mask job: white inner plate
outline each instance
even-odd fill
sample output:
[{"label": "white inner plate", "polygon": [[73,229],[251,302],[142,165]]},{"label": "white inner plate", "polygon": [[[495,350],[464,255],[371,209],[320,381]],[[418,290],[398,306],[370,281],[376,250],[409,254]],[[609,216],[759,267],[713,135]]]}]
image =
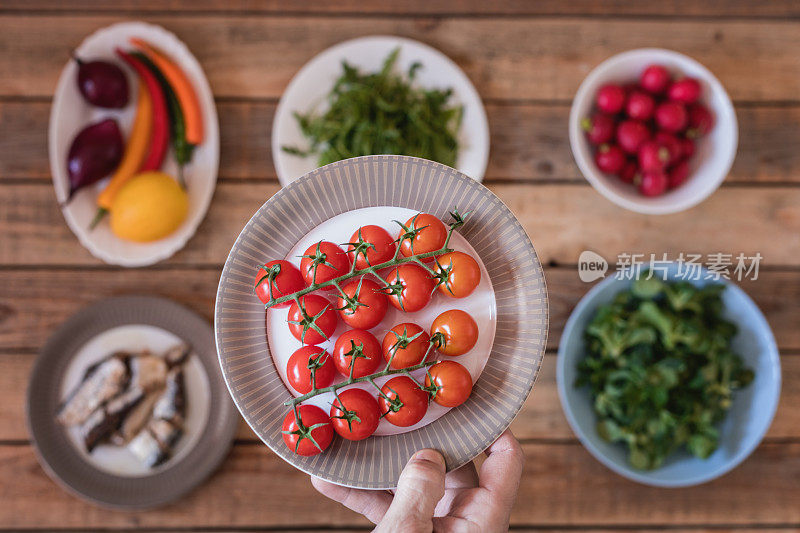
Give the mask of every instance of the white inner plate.
[{"label": "white inner plate", "polygon": [[[111,231],[107,217],[92,232],[88,229],[97,209],[96,198],[108,182],[108,178],[77,192],[71,201],[62,211],[67,223],[82,244],[96,257],[107,263],[130,267],[145,266],[166,259],[182,248],[195,232],[206,213],[214,191],[217,177],[219,156],[219,136],[217,115],[212,93],[200,65],[185,45],[173,34],[158,26],[137,22],[115,24],[100,30],[88,37],[75,51],[75,55],[85,60],[106,60],[120,66],[127,73],[129,89],[129,103],[124,109],[117,110],[98,108],[88,103],[79,92],[77,81],[78,68],[74,61],[69,61],[61,73],[53,101],[49,127],[49,154],[52,177],[58,201],[61,205],[68,197],[69,183],[66,165],[68,153],[74,137],[87,125],[108,118],[116,118],[127,144],[135,113],[139,82],[135,73],[115,53],[116,46],[126,50],[134,49],[128,40],[132,37],[140,37],[166,53],[178,64],[190,80],[197,94],[203,112],[204,142],[194,150],[191,161],[184,168],[189,200],[188,217],[177,230],[163,239],[149,243],[135,243],[117,238]],[[177,167],[171,147],[165,157],[161,170],[173,177],[177,177]]]},{"label": "white inner plate", "polygon": [[[416,323],[428,333],[434,319],[443,312],[450,309],[461,309],[470,314],[478,324],[479,334],[478,341],[473,349],[459,357],[446,357],[436,352],[430,356],[440,360],[454,360],[461,364],[469,371],[474,384],[482,372],[492,348],[496,325],[496,303],[490,279],[485,267],[473,248],[456,230],[451,238],[450,248],[470,254],[479,263],[481,271],[481,281],[472,294],[465,298],[450,298],[436,291],[430,303],[423,310],[413,313],[402,312],[389,304],[387,313],[383,321],[370,331],[381,344],[385,335],[394,325],[406,322]],[[349,242],[352,235],[358,227],[369,224],[380,226],[395,236],[400,228],[393,220],[404,222],[415,215],[418,211],[400,207],[385,206],[359,209],[338,215],[321,224],[302,238],[290,252],[286,259],[299,267],[300,257],[307,248],[323,239],[337,244]],[[295,396],[300,396],[287,382],[286,366],[292,353],[303,345],[290,332],[287,324],[288,308],[268,310],[266,325],[270,352],[276,368],[288,390]],[[393,435],[418,429],[434,421],[450,410],[432,401],[424,418],[415,425],[405,428],[395,426],[382,419],[375,435]],[[334,398],[333,393],[325,393],[310,399],[303,403],[317,405],[328,414]],[[330,340],[318,345],[331,353],[337,337],[350,328],[340,318],[337,327]],[[358,383],[351,386],[365,389],[376,396],[378,391],[370,383]],[[425,370],[418,370],[411,375],[420,381],[424,380]],[[380,387],[394,375],[375,380]],[[334,301],[327,291],[315,292]],[[336,383],[344,381],[344,377],[337,373]],[[378,371],[386,366],[382,362]]]},{"label": "white inner plate", "polygon": [[326,97],[343,70],[341,64],[344,60],[365,72],[379,71],[386,57],[396,48],[401,48],[395,64],[395,72],[406,73],[413,63],[419,62],[423,65],[417,72],[415,83],[424,88],[452,89],[451,103],[463,105],[462,123],[458,134],[459,148],[456,169],[479,181],[483,179],[489,156],[489,131],[487,117],[478,92],[462,70],[449,58],[434,48],[414,40],[391,36],[373,36],[346,41],[323,51],[306,64],[295,76],[287,87],[279,103],[273,123],[272,138],[273,159],[280,182],[284,186],[318,167],[316,155],[303,158],[283,152],[282,146],[307,147],[309,143],[300,130],[293,113],[324,112],[327,106]]},{"label": "white inner plate", "polygon": [[[66,431],[71,442],[85,460],[97,468],[108,473],[121,476],[136,477],[151,475],[165,468],[184,455],[195,446],[207,422],[210,405],[210,387],[208,378],[197,356],[192,352],[183,366],[185,374],[187,416],[183,428],[183,433],[175,446],[171,458],[155,468],[151,468],[141,463],[127,448],[106,443],[100,444],[90,453],[86,451],[81,439],[78,427],[69,427]],[[110,329],[98,335],[81,347],[69,365],[63,377],[60,396],[64,399],[79,384],[87,368],[115,351],[137,352],[146,350],[158,356],[183,341],[178,336],[160,328],[142,324],[121,326]]]}]

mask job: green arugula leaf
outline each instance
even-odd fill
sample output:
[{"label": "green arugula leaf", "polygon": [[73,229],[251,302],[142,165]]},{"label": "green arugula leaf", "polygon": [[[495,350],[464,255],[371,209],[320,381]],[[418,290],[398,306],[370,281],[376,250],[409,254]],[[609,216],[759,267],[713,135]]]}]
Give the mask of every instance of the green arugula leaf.
[{"label": "green arugula leaf", "polygon": [[317,154],[319,166],[352,157],[379,154],[410,155],[436,161],[449,166],[455,166],[459,148],[457,138],[464,107],[450,103],[452,89],[423,89],[413,84],[418,71],[425,67],[419,63],[412,64],[405,77],[394,69],[400,49],[396,48],[387,57],[379,72],[363,73],[345,61],[342,65],[342,72],[327,97],[328,108],[323,114],[294,112],[300,130],[309,142],[309,147],[283,146],[284,152],[301,157]]}]

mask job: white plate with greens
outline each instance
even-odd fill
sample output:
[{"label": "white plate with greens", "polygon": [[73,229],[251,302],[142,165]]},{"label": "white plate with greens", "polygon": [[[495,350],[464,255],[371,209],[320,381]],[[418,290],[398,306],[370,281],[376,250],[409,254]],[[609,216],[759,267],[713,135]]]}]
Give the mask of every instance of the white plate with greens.
[{"label": "white plate with greens", "polygon": [[[316,153],[304,157],[287,152],[284,147],[294,147],[304,151],[310,148],[311,142],[302,131],[294,113],[320,115],[328,110],[328,95],[343,72],[342,61],[346,62],[364,74],[380,71],[389,55],[399,49],[392,71],[406,79],[410,68],[416,63],[420,65],[416,70],[412,88],[431,90],[452,90],[452,94],[445,104],[449,107],[461,106],[462,112],[459,126],[454,127],[457,149],[453,166],[458,170],[478,181],[482,180],[487,166],[489,153],[489,131],[486,113],[478,92],[462,70],[449,58],[434,48],[413,40],[391,36],[371,36],[343,42],[320,53],[305,65],[290,82],[279,103],[273,123],[272,138],[272,152],[278,177],[284,186],[320,166],[320,154]],[[424,153],[398,154],[424,157]]]}]

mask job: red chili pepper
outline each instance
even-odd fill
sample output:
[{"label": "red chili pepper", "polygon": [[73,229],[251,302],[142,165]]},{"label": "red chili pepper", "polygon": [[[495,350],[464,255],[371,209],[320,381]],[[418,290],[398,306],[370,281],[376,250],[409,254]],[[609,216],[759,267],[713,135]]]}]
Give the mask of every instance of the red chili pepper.
[{"label": "red chili pepper", "polygon": [[161,166],[166,153],[169,140],[169,119],[165,96],[158,81],[150,70],[138,59],[118,48],[115,52],[135,70],[145,85],[151,97],[153,113],[152,130],[148,151],[140,171],[158,170]]}]

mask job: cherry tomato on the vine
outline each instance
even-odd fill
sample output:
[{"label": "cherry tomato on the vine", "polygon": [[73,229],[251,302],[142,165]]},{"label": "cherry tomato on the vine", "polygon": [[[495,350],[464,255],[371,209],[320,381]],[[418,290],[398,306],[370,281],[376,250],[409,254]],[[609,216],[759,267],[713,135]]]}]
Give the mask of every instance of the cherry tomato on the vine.
[{"label": "cherry tomato on the vine", "polygon": [[[380,264],[393,259],[396,248],[396,243],[386,230],[379,226],[373,225],[367,225],[361,227],[353,233],[350,239],[347,251],[351,262],[355,262],[357,269],[362,269]],[[357,252],[355,244],[361,240],[373,246]],[[366,254],[366,259],[364,256],[364,251]]]},{"label": "cherry tomato on the vine", "polygon": [[431,393],[433,401],[445,407],[455,407],[467,400],[471,393],[473,384],[470,374],[464,366],[454,361],[441,361],[430,367],[425,379],[425,388],[436,387]]},{"label": "cherry tomato on the vine", "polygon": [[[310,286],[313,283],[321,283],[346,274],[350,269],[350,259],[346,252],[337,245],[327,241],[321,241],[307,248],[301,259],[300,270],[306,284]],[[324,290],[332,290],[336,287],[330,286],[322,288]]]},{"label": "cherry tomato on the vine", "polygon": [[333,351],[334,362],[338,371],[345,376],[350,376],[352,363],[353,378],[359,378],[374,373],[381,361],[381,345],[373,335],[367,331],[359,329],[353,329],[347,331],[337,338]]},{"label": "cherry tomato on the vine", "polygon": [[387,296],[375,281],[363,277],[351,280],[341,288],[348,299],[353,299],[352,303],[345,301],[344,296],[340,294],[337,301],[337,309],[342,320],[350,327],[360,329],[370,329],[378,325],[386,314],[388,306]]},{"label": "cherry tomato on the vine", "polygon": [[391,367],[395,369],[406,368],[420,363],[425,355],[429,345],[430,336],[419,325],[412,323],[402,323],[393,327],[385,336],[382,343],[383,358],[387,363],[391,360]]},{"label": "cherry tomato on the vine", "polygon": [[444,337],[444,345],[437,348],[440,353],[450,356],[459,356],[467,352],[473,348],[477,341],[478,337],[478,327],[474,319],[467,313],[461,310],[456,309],[446,311],[437,316],[431,327],[431,336],[437,333],[441,333]]},{"label": "cherry tomato on the vine", "polygon": [[380,414],[377,399],[365,390],[358,388],[351,388],[338,393],[338,397],[333,402],[330,413],[331,422],[336,433],[346,439],[355,441],[362,440],[372,435],[377,428],[380,420]]},{"label": "cherry tomato on the vine", "polygon": [[[263,304],[267,304],[271,298],[275,299],[295,292],[305,288],[304,282],[299,270],[294,265],[287,261],[283,260],[274,260],[267,263],[257,271],[255,282],[255,290],[256,294]],[[290,305],[290,301],[274,306],[276,308],[286,307]]]},{"label": "cherry tomato on the vine", "polygon": [[314,294],[308,294],[301,297],[300,300],[305,312],[294,301],[291,305],[287,319],[291,334],[305,345],[316,345],[329,339],[335,330],[338,318],[332,303],[324,297]]},{"label": "cherry tomato on the vine", "polygon": [[312,456],[322,452],[332,443],[334,432],[329,416],[321,409],[313,405],[301,405],[296,408],[300,420],[296,419],[294,410],[290,410],[287,414],[282,425],[283,440],[289,449],[302,456]]},{"label": "cherry tomato on the vine", "polygon": [[480,282],[481,276],[480,268],[476,260],[468,254],[459,251],[455,251],[438,257],[434,270],[438,273],[448,272],[446,281],[438,286],[438,290],[447,296],[458,298],[462,298],[470,295]]},{"label": "cherry tomato on the vine", "polygon": [[[405,234],[413,233],[413,237],[409,238],[404,238],[400,244],[401,255],[408,257],[415,254],[419,254],[431,252],[441,249],[444,245],[447,235],[447,228],[438,218],[430,214],[424,213],[419,213],[406,221],[405,226],[407,230],[401,228],[399,239]],[[425,262],[433,261],[432,256],[421,260]]]},{"label": "cherry tomato on the vine", "polygon": [[389,422],[396,426],[403,427],[412,426],[421,420],[427,412],[429,395],[416,384],[413,380],[406,376],[398,376],[387,381],[381,389],[381,395],[378,400],[380,411]]},{"label": "cherry tomato on the vine", "polygon": [[[310,392],[315,384],[317,389],[327,387],[332,384],[336,373],[335,365],[333,359],[327,351],[316,346],[303,346],[294,352],[290,357],[287,364],[287,378],[291,386],[299,393],[304,394]],[[312,383],[312,368],[314,372],[314,383]]]},{"label": "cherry tomato on the vine", "polygon": [[424,308],[431,301],[431,295],[435,288],[435,282],[420,265],[410,263],[400,265],[388,273],[385,278],[389,285],[396,286],[400,289],[400,294],[391,294],[387,292],[389,300],[395,308],[407,312],[415,312]]}]

